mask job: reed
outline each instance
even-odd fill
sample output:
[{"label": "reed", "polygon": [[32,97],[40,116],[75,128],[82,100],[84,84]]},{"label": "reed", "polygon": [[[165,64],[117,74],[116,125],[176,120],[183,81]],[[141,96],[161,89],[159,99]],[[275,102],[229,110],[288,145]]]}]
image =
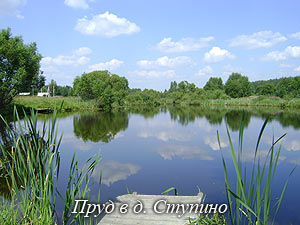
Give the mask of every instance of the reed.
[{"label": "reed", "polygon": [[[254,154],[253,167],[248,170],[242,162],[244,127],[244,114],[243,116],[239,133],[239,147],[237,151],[234,149],[230,133],[227,126],[227,134],[230,145],[230,149],[236,178],[236,185],[234,189],[230,184],[228,172],[224,157],[222,152],[222,158],[225,176],[225,183],[231,224],[253,224],[257,225],[262,224],[274,224],[275,218],[278,212],[288,184],[288,178],[278,199],[274,199],[272,193],[272,182],[275,176],[281,149],[275,150],[276,145],[286,134],[283,135],[275,141],[274,137],[267,156],[264,160],[260,157],[259,150],[260,143],[263,133],[268,122],[268,118],[264,123],[261,129],[258,137]],[[218,141],[221,149],[219,134],[218,132]],[[294,167],[289,175],[290,177],[296,167]],[[271,212],[275,213],[273,214],[273,218],[271,218]],[[249,176],[246,171],[251,171]]]},{"label": "reed", "polygon": [[[0,200],[1,204],[0,224],[84,224],[91,223],[91,221],[87,221],[79,214],[72,215],[70,212],[73,206],[75,198],[84,198],[88,199],[88,187],[90,176],[100,159],[100,154],[89,159],[89,168],[80,170],[74,153],[69,173],[68,182],[65,195],[61,195],[57,187],[59,175],[60,159],[60,154],[59,147],[63,136],[57,136],[56,113],[55,109],[50,122],[44,121],[42,128],[38,128],[37,117],[32,109],[30,117],[24,112],[25,118],[21,120],[17,111],[14,111],[16,121],[12,129],[1,115],[1,119],[6,123],[8,133],[11,140],[11,146],[5,146],[0,142],[0,176],[5,177],[9,192],[9,198],[3,198]],[[57,211],[57,196],[64,202],[64,210],[62,218],[59,218]]]}]

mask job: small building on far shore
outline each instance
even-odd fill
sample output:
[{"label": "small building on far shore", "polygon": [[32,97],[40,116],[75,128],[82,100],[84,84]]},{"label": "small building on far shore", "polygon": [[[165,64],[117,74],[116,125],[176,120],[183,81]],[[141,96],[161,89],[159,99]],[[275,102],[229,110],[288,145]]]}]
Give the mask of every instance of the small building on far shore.
[{"label": "small building on far shore", "polygon": [[41,97],[49,97],[49,93],[47,92],[40,92],[36,94],[38,95],[36,96]]},{"label": "small building on far shore", "polygon": [[21,92],[23,93],[19,93],[18,95],[23,96],[29,96],[30,94],[30,92]]}]

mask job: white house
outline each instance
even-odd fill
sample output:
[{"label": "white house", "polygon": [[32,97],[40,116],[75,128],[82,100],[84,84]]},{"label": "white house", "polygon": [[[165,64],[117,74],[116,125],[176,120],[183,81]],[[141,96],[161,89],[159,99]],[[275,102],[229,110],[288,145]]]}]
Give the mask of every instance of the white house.
[{"label": "white house", "polygon": [[47,92],[41,92],[37,94],[37,96],[42,97],[49,97],[49,93]]},{"label": "white house", "polygon": [[24,96],[29,96],[30,94],[30,92],[22,92],[24,93],[20,93],[17,95]]}]

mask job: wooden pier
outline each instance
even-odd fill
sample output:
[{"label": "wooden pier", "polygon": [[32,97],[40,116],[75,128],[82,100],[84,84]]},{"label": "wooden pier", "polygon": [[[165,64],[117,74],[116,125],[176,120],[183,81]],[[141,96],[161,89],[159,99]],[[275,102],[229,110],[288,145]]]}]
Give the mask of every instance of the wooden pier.
[{"label": "wooden pier", "polygon": [[[203,193],[200,192],[197,196],[180,196],[158,195],[140,195],[135,192],[132,194],[123,195],[116,198],[119,202],[114,202],[115,208],[114,213],[107,214],[102,218],[98,225],[181,225],[188,224],[188,218],[195,218],[198,216],[193,212],[188,212],[190,211],[183,212],[181,206],[178,206],[182,204],[186,206],[189,204],[201,204],[203,197]],[[120,213],[120,207],[125,204],[128,204],[128,213]],[[138,205],[140,201],[143,206],[142,210]]]}]

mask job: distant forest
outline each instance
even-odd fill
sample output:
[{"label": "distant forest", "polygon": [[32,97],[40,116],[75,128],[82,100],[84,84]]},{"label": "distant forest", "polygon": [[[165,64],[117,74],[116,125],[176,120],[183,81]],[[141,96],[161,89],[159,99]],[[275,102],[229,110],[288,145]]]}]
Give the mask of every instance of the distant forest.
[{"label": "distant forest", "polygon": [[294,77],[289,77],[251,82],[249,81],[248,77],[238,73],[232,73],[224,84],[222,78],[215,77],[211,77],[202,89],[198,87],[193,83],[185,81],[178,82],[172,81],[169,88],[162,92],[151,89],[146,89],[142,90],[138,88],[130,89],[127,79],[111,73],[107,71],[94,71],[89,73],[85,73],[81,76],[76,77],[71,88],[67,86],[63,87],[57,85],[54,89],[61,90],[62,96],[76,96],[80,97],[84,100],[89,100],[94,99],[100,108],[115,106],[143,104],[148,105],[173,104],[182,104],[195,105],[200,104],[202,100],[209,99],[223,99],[239,98],[253,96],[274,96],[278,98],[284,98],[288,99],[295,98],[300,98],[300,76]]}]

